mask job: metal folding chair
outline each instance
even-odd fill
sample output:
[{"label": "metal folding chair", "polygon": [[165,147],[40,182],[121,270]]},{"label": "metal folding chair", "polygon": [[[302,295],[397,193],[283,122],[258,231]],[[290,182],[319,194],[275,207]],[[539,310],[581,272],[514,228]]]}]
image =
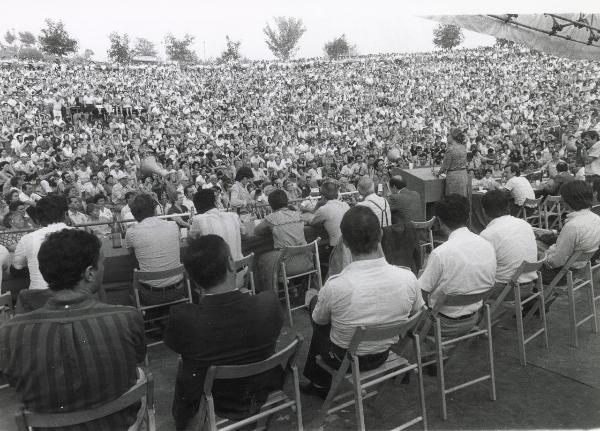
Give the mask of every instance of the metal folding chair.
[{"label": "metal folding chair", "polygon": [[[509,281],[504,287],[498,296],[490,305],[490,312],[493,321],[499,315],[498,310],[502,308],[514,311],[516,318],[519,355],[521,365],[526,366],[526,344],[543,334],[546,348],[549,347],[548,340],[544,298],[544,292],[541,275],[539,271],[543,264],[543,260],[533,263],[524,261],[519,267]],[[526,338],[524,334],[523,314],[523,306],[532,301],[538,301],[542,324],[542,327],[537,330]],[[535,271],[537,272],[537,280],[534,282],[536,287],[534,292],[524,300],[522,299],[521,286],[518,280],[522,274],[526,274]],[[504,302],[511,290],[513,290],[514,298],[514,303]]]},{"label": "metal folding chair", "polygon": [[[289,287],[289,280],[296,279],[302,277],[308,277],[308,282],[307,289],[311,289],[311,279],[315,278],[315,281],[319,290],[322,286],[321,271],[318,246],[321,237],[317,237],[313,242],[305,245],[286,247],[281,250],[280,273],[282,279],[290,327],[293,326],[292,310],[293,311],[307,307],[303,304],[292,308],[290,300]],[[298,256],[310,256],[313,262],[312,269],[298,274],[289,274],[286,270],[286,262]]]},{"label": "metal folding chair", "polygon": [[425,266],[424,265],[425,259],[425,254],[429,246],[429,254],[433,251],[434,247],[433,228],[434,223],[435,225],[436,218],[434,215],[430,220],[423,222],[417,222],[413,221],[411,222],[418,234],[425,233],[426,239],[424,242],[421,238],[421,235],[419,235],[419,245],[421,252],[421,267]]},{"label": "metal folding chair", "polygon": [[[192,299],[190,283],[183,265],[181,265],[176,268],[168,270],[152,272],[143,272],[137,269],[134,269],[132,286],[136,308],[145,316],[146,311],[161,308],[167,308],[173,305],[181,303],[192,303]],[[179,282],[184,284],[185,292],[187,292],[187,296],[177,300],[154,305],[143,305],[140,300],[139,289],[142,283],[147,283],[148,281],[164,279],[178,275],[182,275],[183,279]],[[162,316],[146,319],[144,316],[144,325],[154,322],[168,319],[168,314]],[[146,344],[149,347],[162,343],[162,340]],[[145,333],[156,331],[158,328],[145,329]]]},{"label": "metal folding chair", "polygon": [[542,197],[535,199],[526,199],[523,205],[519,209],[517,217],[521,218],[529,223],[533,226],[542,227]]},{"label": "metal folding chair", "polygon": [[18,431],[29,431],[30,429],[67,427],[84,424],[116,413],[140,401],[142,405],[136,423],[128,429],[139,430],[142,422],[146,422],[148,431],[156,431],[156,426],[154,404],[154,381],[151,372],[147,370],[143,371],[138,368],[140,375],[139,381],[130,389],[118,398],[114,400],[90,409],[79,411],[60,413],[47,413],[33,412],[22,406],[15,416]]},{"label": "metal folding chair", "polygon": [[[233,366],[212,366],[208,369],[204,383],[204,387],[199,410],[200,412],[197,431],[201,430],[204,423],[208,420],[208,430],[213,431],[228,431],[237,429],[267,418],[274,413],[289,408],[295,411],[297,422],[297,431],[303,431],[303,426],[298,371],[296,363],[303,339],[298,335],[294,341],[282,350],[276,353],[266,360],[250,364]],[[215,380],[239,379],[260,374],[277,367],[282,367],[286,373],[291,374],[293,379],[294,394],[293,399],[288,397],[281,389],[271,393],[266,402],[258,413],[239,421],[234,421],[217,417],[215,411],[215,407],[212,389]]]},{"label": "metal folding chair", "polygon": [[256,294],[254,277],[255,261],[255,257],[254,253],[249,254],[251,255],[246,256],[239,260],[235,261],[235,268],[237,273],[247,267],[247,278],[244,284],[243,288],[252,295]]},{"label": "metal folding chair", "polygon": [[[358,430],[362,431],[366,430],[363,404],[363,400],[376,395],[378,391],[366,391],[370,388],[410,371],[416,372],[418,376],[418,392],[421,411],[421,415],[414,418],[393,429],[396,430],[404,429],[422,421],[423,428],[427,430],[427,422],[419,335],[414,333],[413,344],[416,356],[416,363],[411,363],[406,359],[390,351],[387,361],[378,368],[368,371],[361,371],[359,365],[359,359],[356,352],[361,342],[386,340],[400,336],[403,340],[418,327],[424,315],[421,311],[408,319],[383,325],[363,326],[356,328],[346,354],[338,370],[333,369],[326,364],[321,357],[317,357],[317,364],[333,376],[332,385],[317,417],[314,422],[315,428],[322,427],[326,416],[354,404]],[[352,390],[336,396],[337,391],[344,382],[352,384]],[[347,373],[349,368],[352,374]],[[334,403],[338,404],[332,407]]]}]

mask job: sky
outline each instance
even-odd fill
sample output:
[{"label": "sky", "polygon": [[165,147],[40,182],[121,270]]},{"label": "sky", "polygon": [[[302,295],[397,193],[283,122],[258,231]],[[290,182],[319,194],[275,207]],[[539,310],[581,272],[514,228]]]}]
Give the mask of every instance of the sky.
[{"label": "sky", "polygon": [[[241,54],[250,59],[274,59],[264,41],[263,27],[275,16],[292,16],[302,19],[307,30],[299,42],[298,57],[322,56],[324,43],[342,34],[355,46],[360,54],[433,51],[432,32],[436,23],[420,17],[424,15],[441,14],[485,13],[598,12],[598,4],[590,0],[539,0],[531,1],[503,0],[497,3],[467,0],[425,0],[417,1],[367,0],[363,1],[345,0],[207,0],[103,0],[95,2],[76,0],[23,0],[4,3],[0,15],[0,34],[4,35],[7,30],[30,31],[37,36],[46,18],[63,21],[69,34],[79,41],[80,53],[89,48],[95,53],[94,58],[101,61],[107,58],[109,32],[127,33],[132,41],[141,36],[154,42],[160,56],[164,57],[164,37],[168,32],[179,38],[188,33],[195,36],[194,48],[200,59],[218,57],[225,47],[225,35],[241,42]],[[464,47],[474,47],[494,44],[494,39],[489,36],[465,31]]]}]

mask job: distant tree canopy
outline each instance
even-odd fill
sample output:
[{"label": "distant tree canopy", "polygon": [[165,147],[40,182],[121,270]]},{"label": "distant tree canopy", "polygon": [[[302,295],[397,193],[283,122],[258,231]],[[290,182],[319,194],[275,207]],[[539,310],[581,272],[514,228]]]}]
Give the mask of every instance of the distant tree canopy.
[{"label": "distant tree canopy", "polygon": [[24,47],[19,50],[16,57],[22,60],[27,60],[40,61],[44,60],[44,54],[38,49],[34,47]]},{"label": "distant tree canopy", "polygon": [[113,61],[117,63],[125,64],[130,62],[131,58],[131,51],[129,45],[129,36],[126,34],[120,35],[116,32],[112,32],[109,36],[110,46],[107,52],[109,58]]},{"label": "distant tree canopy", "polygon": [[8,30],[7,30],[4,36],[4,40],[10,45],[12,45],[16,39],[15,33]]},{"label": "distant tree canopy", "polygon": [[221,62],[238,61],[241,57],[240,51],[241,41],[237,41],[233,40],[226,34],[226,47],[219,58],[219,61]]},{"label": "distant tree canopy", "polygon": [[298,49],[297,45],[299,40],[306,30],[301,19],[290,17],[274,17],[275,29],[268,24],[262,29],[267,38],[265,42],[275,57],[281,60],[287,60],[294,56]]},{"label": "distant tree canopy", "polygon": [[461,28],[455,25],[449,24],[443,24],[441,23],[434,29],[433,34],[434,36],[433,41],[434,45],[445,50],[449,50],[461,44],[464,40],[464,36]]},{"label": "distant tree canopy", "polygon": [[76,52],[78,48],[78,43],[76,39],[71,38],[64,28],[64,24],[60,21],[55,22],[47,18],[46,23],[46,28],[41,30],[41,34],[38,38],[41,48],[44,53],[56,55],[60,57]]},{"label": "distant tree canopy", "polygon": [[86,48],[83,54],[83,58],[87,60],[90,60],[93,55],[94,55],[94,51],[88,48],[87,50]]},{"label": "distant tree canopy", "polygon": [[36,41],[34,34],[28,31],[23,31],[25,32],[19,32],[19,40],[23,45],[28,47],[34,45],[35,45]]},{"label": "distant tree canopy", "polygon": [[152,57],[157,57],[157,52],[155,48],[154,43],[144,38],[137,38],[135,47],[133,49],[133,56]]},{"label": "distant tree canopy", "polygon": [[172,34],[168,34],[165,38],[165,47],[167,56],[170,60],[180,62],[193,62],[197,61],[197,55],[191,48],[194,41],[194,36],[187,34],[184,35],[183,39],[177,39]]},{"label": "distant tree canopy", "polygon": [[325,43],[324,47],[324,51],[327,57],[331,59],[336,59],[347,56],[356,54],[356,47],[348,42],[344,33],[342,35],[336,38],[331,41]]}]

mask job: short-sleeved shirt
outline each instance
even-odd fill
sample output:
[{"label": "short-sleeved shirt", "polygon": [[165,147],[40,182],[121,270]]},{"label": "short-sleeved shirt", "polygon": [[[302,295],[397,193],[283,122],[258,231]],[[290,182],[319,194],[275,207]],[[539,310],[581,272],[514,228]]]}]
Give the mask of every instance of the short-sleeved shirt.
[{"label": "short-sleeved shirt", "polygon": [[190,234],[198,234],[203,235],[214,234],[222,237],[229,246],[232,256],[234,260],[239,260],[243,258],[241,243],[241,225],[239,216],[235,213],[218,211],[218,209],[214,208],[202,214],[199,214],[193,217],[190,230]]},{"label": "short-sleeved shirt", "polygon": [[[314,321],[318,324],[331,324],[330,338],[333,343],[342,348],[348,348],[350,342],[355,330],[358,326],[384,324],[404,320],[422,308],[423,301],[415,275],[409,270],[391,265],[383,258],[355,261],[344,268],[342,272],[329,278],[319,293],[318,300],[312,315]],[[365,355],[383,352],[389,348],[398,338],[386,340],[362,342],[356,351],[360,355]]]},{"label": "short-sleeved shirt", "polygon": [[316,226],[323,224],[324,227],[327,232],[329,239],[329,244],[333,247],[337,245],[342,236],[340,227],[343,216],[350,208],[348,204],[342,201],[337,199],[333,200],[330,200],[316,210],[313,218],[310,223],[311,225]]},{"label": "short-sleeved shirt", "polygon": [[[179,228],[175,222],[163,220],[156,217],[149,217],[134,225],[128,228],[125,237],[125,247],[133,249],[139,264],[139,269],[143,272],[155,272],[173,269],[181,266],[180,253],[180,241]],[[156,288],[165,287],[175,284],[182,279],[182,275],[178,275],[160,280],[150,280],[144,283]]]},{"label": "short-sleeved shirt", "polygon": [[363,201],[358,203],[357,205],[365,206],[371,209],[378,219],[382,228],[391,225],[392,223],[391,211],[390,206],[386,199],[373,193],[365,197]]},{"label": "short-sleeved shirt", "polygon": [[516,205],[522,206],[526,199],[535,199],[535,194],[530,182],[524,177],[516,176],[509,179],[505,184],[505,188],[510,191]]},{"label": "short-sleeved shirt", "polygon": [[290,246],[297,246],[306,244],[304,233],[304,223],[299,212],[285,208],[266,215],[265,219],[272,227],[272,232],[275,250]]}]

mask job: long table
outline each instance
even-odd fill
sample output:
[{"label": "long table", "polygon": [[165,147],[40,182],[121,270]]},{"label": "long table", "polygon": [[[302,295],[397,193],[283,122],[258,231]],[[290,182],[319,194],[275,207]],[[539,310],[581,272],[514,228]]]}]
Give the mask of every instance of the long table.
[{"label": "long table", "polygon": [[[110,239],[103,239],[102,244],[102,251],[105,258],[104,265],[104,277],[100,294],[103,300],[115,304],[132,305],[130,291],[133,274],[133,269],[138,267],[138,261],[128,248],[113,248]],[[245,256],[253,252],[257,256],[274,249],[272,235],[257,236],[253,235],[242,236],[242,251]],[[28,277],[16,277],[10,274],[5,274],[2,281],[2,292],[10,291],[15,301],[20,290],[28,288],[29,282]],[[313,242],[318,236],[326,241],[327,235],[324,229],[308,226],[304,227],[306,242]],[[187,239],[182,239],[180,244],[182,255],[188,246]]]}]

